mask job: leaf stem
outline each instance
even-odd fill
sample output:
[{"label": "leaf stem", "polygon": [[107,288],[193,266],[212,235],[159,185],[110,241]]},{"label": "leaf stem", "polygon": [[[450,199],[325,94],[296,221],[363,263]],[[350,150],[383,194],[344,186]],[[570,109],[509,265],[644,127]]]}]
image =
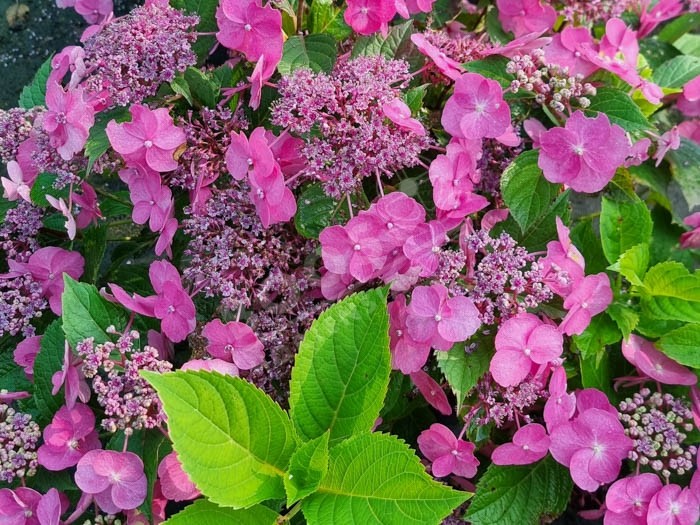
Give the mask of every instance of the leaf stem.
[{"label": "leaf stem", "polygon": [[301,501],[295,503],[287,514],[279,517],[276,521],[277,524],[280,525],[287,523],[301,510]]},{"label": "leaf stem", "polygon": [[303,16],[305,4],[305,0],[298,0],[297,13],[296,15],[297,19],[297,32],[300,32],[302,29]]}]

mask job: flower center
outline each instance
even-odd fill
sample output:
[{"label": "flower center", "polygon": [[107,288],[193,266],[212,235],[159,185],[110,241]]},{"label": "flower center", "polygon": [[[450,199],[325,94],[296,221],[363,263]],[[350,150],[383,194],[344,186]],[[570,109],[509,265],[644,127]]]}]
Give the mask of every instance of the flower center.
[{"label": "flower center", "polygon": [[433,252],[431,253],[438,253],[440,251],[440,247],[438,246],[433,246],[431,251]]},{"label": "flower center", "polygon": [[60,112],[56,114],[56,121],[60,124],[64,124],[68,121],[64,112]]},{"label": "flower center", "polygon": [[353,250],[356,251],[360,251],[361,249],[361,245],[358,243],[353,246]]},{"label": "flower center", "polygon": [[149,149],[150,148],[153,146],[153,142],[150,140],[145,140],[143,144],[145,148]]},{"label": "flower center", "polygon": [[575,145],[574,147],[573,145],[573,150],[576,155],[581,156],[585,153],[584,152],[583,146],[579,145]]},{"label": "flower center", "polygon": [[395,225],[391,222],[388,222],[386,226],[387,226],[388,229],[392,229],[394,226]]},{"label": "flower center", "polygon": [[588,304],[587,302],[583,302],[582,304],[581,302],[581,308],[586,309],[587,309],[589,305]]},{"label": "flower center", "polygon": [[531,349],[527,348],[526,347],[523,351],[526,356],[529,356],[531,353]]},{"label": "flower center", "polygon": [[526,451],[528,451],[530,449],[529,445],[526,444],[522,446],[522,449]]},{"label": "flower center", "polygon": [[439,314],[435,314],[434,319],[436,322],[440,322],[442,318],[443,317]]},{"label": "flower center", "polygon": [[592,448],[593,452],[596,457],[600,457],[603,453],[604,449],[603,445],[596,443],[595,442]]},{"label": "flower center", "polygon": [[244,30],[247,31],[251,31],[252,29],[252,28],[251,24],[245,24],[244,26]]},{"label": "flower center", "polygon": [[72,439],[68,441],[67,446],[72,450],[76,450],[78,447],[78,441],[74,439]]},{"label": "flower center", "polygon": [[175,307],[173,305],[169,305],[167,309],[167,311],[170,315],[171,314],[175,312]]},{"label": "flower center", "polygon": [[249,167],[253,166],[254,162],[252,158],[248,158],[247,161],[247,163]]},{"label": "flower center", "polygon": [[403,333],[403,331],[399,329],[400,330],[396,330],[396,332],[395,332],[397,336],[398,337],[402,337]]},{"label": "flower center", "polygon": [[680,505],[676,502],[672,502],[669,507],[671,514],[676,515],[680,514]]},{"label": "flower center", "polygon": [[360,9],[360,12],[364,15],[366,15],[368,12],[368,8],[366,7],[364,7]]}]

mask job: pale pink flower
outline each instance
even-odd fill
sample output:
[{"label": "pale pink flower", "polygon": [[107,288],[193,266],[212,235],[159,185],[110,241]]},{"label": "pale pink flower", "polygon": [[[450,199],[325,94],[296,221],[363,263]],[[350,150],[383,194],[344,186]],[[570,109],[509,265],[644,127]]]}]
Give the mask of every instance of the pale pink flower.
[{"label": "pale pink flower", "polygon": [[540,424],[532,423],[519,428],[514,435],[512,439],[512,443],[506,443],[499,446],[493,451],[491,459],[495,465],[524,465],[533,463],[543,458],[547,455],[551,441],[544,427]]},{"label": "pale pink flower", "polygon": [[547,255],[538,261],[545,277],[545,281],[551,290],[563,297],[567,297],[572,291],[578,282],[584,278],[585,261],[582,255],[569,239],[569,230],[563,223],[560,218],[556,217],[558,241],[550,241],[547,245]]},{"label": "pale pink flower", "polygon": [[420,121],[412,117],[410,108],[401,99],[397,98],[382,105],[382,111],[385,116],[400,128],[406,129],[420,136],[424,136],[426,133],[425,129]]},{"label": "pale pink flower", "polygon": [[194,499],[201,495],[199,491],[189,478],[187,474],[183,471],[182,466],[175,452],[171,452],[170,454],[166,455],[160,463],[157,470],[163,496],[172,501],[185,501]]},{"label": "pale pink flower", "polygon": [[661,22],[674,18],[683,13],[684,7],[682,0],[660,0],[654,4],[653,8],[649,11],[650,0],[642,0],[641,4],[643,7],[640,19],[639,38],[643,38],[653,31]]},{"label": "pale pink flower", "polygon": [[604,311],[612,301],[613,297],[608,276],[604,273],[587,276],[580,280],[578,284],[564,302],[564,308],[569,311],[559,326],[560,331],[566,335],[581,334],[589,325],[592,317]]},{"label": "pale pink flower", "polygon": [[662,482],[656,474],[650,473],[644,473],[633,476],[627,477],[617,481],[610,486],[606,495],[605,504],[606,511],[604,519],[604,525],[647,525],[647,513],[651,499],[662,487]]},{"label": "pale pink flower", "polygon": [[499,19],[503,27],[507,31],[512,31],[516,38],[528,33],[545,31],[551,29],[557,17],[556,11],[549,5],[544,5],[538,0],[497,0],[497,5],[499,12]]},{"label": "pale pink flower", "polygon": [[691,386],[697,384],[698,378],[692,371],[660,352],[653,343],[636,334],[631,334],[627,340],[623,340],[621,347],[624,357],[639,370],[642,374],[663,384]]},{"label": "pale pink flower", "polygon": [[13,358],[16,364],[24,369],[25,374],[29,380],[33,380],[33,368],[36,355],[39,353],[42,336],[33,336],[25,339],[19,343],[13,353]]},{"label": "pale pink flower", "polygon": [[73,203],[79,206],[80,210],[75,220],[77,228],[81,229],[85,229],[91,224],[97,224],[99,218],[103,218],[98,203],[97,194],[91,185],[84,181],[80,185],[82,192],[80,194],[72,192],[71,196]]},{"label": "pale pink flower", "polygon": [[657,141],[657,149],[652,158],[656,160],[655,166],[658,167],[669,150],[676,150],[680,147],[681,141],[680,131],[678,126],[674,126],[668,131],[662,134]]},{"label": "pale pink flower", "polygon": [[223,375],[239,376],[239,369],[233,363],[219,359],[193,359],[183,364],[180,370],[190,370],[197,371],[195,370],[216,371]]},{"label": "pale pink flower", "polygon": [[260,2],[255,0],[222,0],[216,12],[216,18],[219,30],[216,35],[217,39],[223,46],[243,53],[249,62],[257,62],[264,54],[267,62],[276,64],[282,56],[283,44],[282,17],[280,12],[269,5],[261,7]]},{"label": "pale pink flower", "polygon": [[77,226],[75,219],[70,208],[63,198],[55,198],[54,196],[46,194],[45,198],[50,205],[61,213],[66,220],[65,225],[69,240],[75,239]]},{"label": "pale pink flower", "polygon": [[443,477],[452,473],[465,478],[471,478],[476,474],[479,461],[474,457],[475,444],[456,438],[450,429],[441,424],[432,424],[429,429],[422,432],[419,436],[417,441],[421,452],[432,462],[432,472],[435,477]]},{"label": "pale pink flower", "polygon": [[396,13],[396,8],[394,0],[348,0],[348,6],[344,14],[344,20],[354,31],[362,35],[370,35],[380,30],[385,31],[388,29],[388,24],[392,19]]},{"label": "pale pink flower", "polygon": [[691,248],[700,248],[700,212],[696,212],[686,217],[683,222],[694,230],[681,234],[679,241],[680,243],[680,247],[684,249]]},{"label": "pale pink flower", "polygon": [[427,402],[430,405],[443,415],[447,416],[452,414],[452,408],[442,387],[428,374],[422,370],[419,370],[410,374],[411,379],[418,389],[421,394]]},{"label": "pale pink flower", "polygon": [[7,163],[6,168],[10,179],[4,177],[0,178],[4,191],[3,197],[13,202],[19,198],[31,203],[30,193],[31,189],[30,185],[33,181],[24,180],[24,176],[20,165],[14,160]]},{"label": "pale pink flower", "polygon": [[50,79],[47,84],[46,95],[46,104],[47,110],[43,117],[43,128],[49,134],[50,143],[64,160],[71,160],[75,154],[82,150],[86,143],[90,129],[94,124],[94,109],[85,99],[83,88],[78,87],[65,91],[59,83]]},{"label": "pale pink flower", "polygon": [[394,300],[388,304],[389,322],[390,347],[392,358],[392,368],[400,370],[403,374],[409,374],[420,370],[426,364],[430,350],[430,345],[426,343],[419,343],[413,340],[408,333],[406,322],[407,312],[405,295],[399,294]]},{"label": "pale pink flower", "polygon": [[90,450],[101,448],[101,444],[95,426],[95,416],[87,405],[76,403],[72,409],[64,406],[55,413],[51,423],[45,427],[43,433],[44,443],[38,450],[38,460],[41,465],[51,471],[59,471],[76,465],[81,458]]},{"label": "pale pink flower", "polygon": [[611,125],[606,114],[600,113],[594,118],[587,117],[580,111],[576,111],[566,122],[564,127],[556,127],[548,130],[540,136],[540,151],[538,164],[547,180],[554,183],[565,183],[577,192],[593,193],[599,191],[605,187],[628,156],[630,149],[629,141],[623,129],[617,125]]},{"label": "pale pink flower", "polygon": [[403,252],[410,262],[412,266],[416,266],[420,268],[419,276],[426,277],[433,275],[437,269],[439,262],[439,257],[440,249],[448,240],[444,225],[439,221],[430,221],[430,222],[418,225],[411,236],[406,239],[403,248]]},{"label": "pale pink flower", "polygon": [[207,350],[213,357],[232,362],[240,369],[247,370],[258,366],[264,359],[264,347],[251,328],[243,323],[234,321],[224,324],[217,318],[205,325],[201,333],[208,341]]},{"label": "pale pink flower", "polygon": [[663,487],[652,497],[649,503],[647,518],[647,523],[657,525],[695,525],[700,518],[700,497],[688,488],[683,489],[674,483]]},{"label": "pale pink flower", "polygon": [[511,124],[510,106],[503,100],[503,91],[499,83],[475,73],[466,73],[456,81],[453,95],[447,101],[442,116],[442,122],[444,129],[454,137],[471,139],[494,138],[504,134]]}]

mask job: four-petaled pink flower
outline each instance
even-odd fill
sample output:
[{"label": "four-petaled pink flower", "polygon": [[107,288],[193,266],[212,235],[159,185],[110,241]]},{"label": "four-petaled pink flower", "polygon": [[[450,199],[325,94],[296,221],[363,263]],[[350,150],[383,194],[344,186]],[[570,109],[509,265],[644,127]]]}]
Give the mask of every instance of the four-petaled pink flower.
[{"label": "four-petaled pink flower", "polygon": [[425,129],[419,120],[412,117],[410,108],[401,99],[397,98],[382,105],[382,110],[383,114],[399,127],[411,131],[417,135],[424,136],[426,133]]},{"label": "four-petaled pink flower", "polygon": [[509,105],[503,100],[503,91],[499,83],[475,73],[466,73],[456,81],[453,95],[447,101],[442,116],[442,122],[444,129],[454,137],[472,139],[495,138],[505,133],[511,124],[511,114]]},{"label": "four-petaled pink flower", "polygon": [[491,458],[494,464],[499,465],[524,465],[533,463],[540,460],[547,455],[551,441],[543,425],[532,423],[519,428],[514,435],[512,439],[512,443],[506,443],[499,446],[493,451]]},{"label": "four-petaled pink flower", "polygon": [[557,17],[556,11],[549,5],[544,5],[538,0],[497,0],[498,13],[499,19],[505,30],[513,32],[516,38],[529,33],[538,32],[542,32],[551,29]]},{"label": "four-petaled pink flower", "polygon": [[545,404],[543,412],[543,416],[548,430],[551,434],[552,429],[563,423],[567,423],[573,416],[575,412],[577,403],[575,394],[567,392],[567,385],[566,370],[561,366],[554,369],[550,378],[548,389],[550,395]]},{"label": "four-petaled pink flower", "polygon": [[259,127],[252,132],[249,139],[242,133],[231,133],[231,142],[225,154],[225,159],[227,168],[234,179],[241,180],[245,178],[248,173],[254,171],[260,178],[269,175],[272,171],[275,165],[275,160],[272,152],[265,135],[265,128]]},{"label": "four-petaled pink flower", "polygon": [[613,297],[608,276],[604,273],[587,276],[580,280],[574,289],[564,302],[564,308],[569,311],[559,326],[560,331],[566,335],[581,334],[590,324],[592,317],[604,311],[612,301]]},{"label": "four-petaled pink flower", "polygon": [[462,150],[458,151],[450,144],[447,148],[447,154],[437,156],[430,166],[429,171],[429,177],[433,187],[433,200],[440,213],[450,218],[462,219],[467,215],[479,211],[487,206],[490,202],[485,197],[473,193],[474,185],[479,179],[479,174],[476,168],[476,159]]},{"label": "four-petaled pink flower", "polygon": [[95,416],[87,405],[77,403],[71,410],[65,405],[55,414],[51,423],[45,427],[43,433],[44,443],[38,450],[38,460],[41,465],[51,471],[59,471],[76,465],[79,461],[88,451],[101,448],[101,444],[95,426]]},{"label": "four-petaled pink flower", "polygon": [[78,398],[84,403],[87,403],[91,396],[91,390],[86,380],[82,370],[82,362],[81,358],[73,354],[68,342],[65,342],[63,365],[61,369],[53,374],[51,379],[53,387],[51,391],[52,395],[57,395],[61,388],[64,387],[64,395],[66,407],[71,410],[75,405]]},{"label": "four-petaled pink flower", "polygon": [[24,487],[19,487],[13,490],[6,488],[0,489],[0,523],[10,525],[41,525],[35,516],[38,506],[43,496],[38,492],[32,489]]},{"label": "four-petaled pink flower", "polygon": [[432,472],[435,477],[443,477],[452,473],[460,477],[470,478],[476,475],[479,462],[474,455],[475,444],[457,438],[450,429],[441,424],[436,423],[420,434],[417,441],[421,452],[432,462]]},{"label": "four-petaled pink flower", "polygon": [[613,177],[617,168],[623,165],[630,152],[631,147],[624,130],[616,124],[611,125],[607,115],[600,113],[595,117],[588,118],[580,111],[576,111],[566,122],[564,127],[554,127],[540,135],[540,148],[538,164],[547,180],[554,183],[565,183],[577,192],[592,193],[602,190]]},{"label": "four-petaled pink flower", "polygon": [[147,481],[142,460],[135,454],[131,452],[118,452],[110,450],[93,450],[86,453],[78,462],[75,477],[76,484],[83,492],[94,495],[95,501],[101,510],[109,514],[114,514],[123,510],[135,509],[141,505],[146,498],[147,490]]},{"label": "four-petaled pink flower", "polygon": [[165,456],[159,465],[157,471],[163,496],[172,501],[185,501],[195,499],[201,494],[183,470],[180,462],[175,452],[172,452]]},{"label": "four-petaled pink flower", "polygon": [[409,374],[421,370],[427,361],[430,350],[430,344],[426,343],[419,343],[413,340],[408,333],[406,322],[407,312],[405,295],[399,294],[388,306],[390,329],[390,347],[392,358],[392,368],[400,370],[403,374]]},{"label": "four-petaled pink flower", "polygon": [[439,262],[440,249],[448,240],[444,225],[439,221],[430,221],[430,222],[418,225],[415,229],[412,235],[408,237],[403,247],[403,253],[410,261],[412,265],[420,268],[419,276],[426,277],[433,275],[437,269]]},{"label": "four-petaled pink flower", "polygon": [[649,503],[647,518],[647,523],[657,525],[695,525],[700,518],[700,495],[688,488],[682,488],[674,483],[663,487],[654,495]]},{"label": "four-petaled pink flower", "polygon": [[662,482],[657,474],[649,473],[641,474],[620,479],[611,485],[606,494],[605,505],[606,511],[604,521],[604,525],[646,525],[648,508],[652,498],[662,487]]},{"label": "four-petaled pink flower", "polygon": [[64,160],[71,160],[75,154],[82,150],[86,143],[90,129],[94,124],[95,118],[95,112],[93,108],[86,100],[83,89],[79,87],[66,90],[56,81],[51,78],[47,84],[46,97],[46,104],[47,110],[43,117],[43,126],[49,137],[50,143]]},{"label": "four-petaled pink flower", "polygon": [[282,20],[281,13],[269,5],[261,7],[259,0],[222,0],[216,12],[216,18],[219,30],[216,35],[217,39],[223,46],[243,53],[248,61],[257,62],[263,54],[269,62],[277,64],[282,55],[283,43]]},{"label": "four-petaled pink flower", "polygon": [[642,374],[663,384],[691,386],[697,384],[698,378],[692,371],[660,352],[653,343],[637,335],[631,334],[628,339],[623,341],[621,346],[624,357],[639,370]]},{"label": "four-petaled pink flower", "polygon": [[247,370],[258,366],[264,360],[264,350],[263,345],[250,327],[243,323],[235,321],[224,324],[217,318],[205,325],[201,333],[208,341],[207,350],[213,357],[232,362],[240,369]]},{"label": "four-petaled pink flower", "polygon": [[33,336],[25,339],[19,343],[13,353],[13,358],[16,364],[24,369],[24,372],[28,379],[33,380],[33,368],[35,359],[40,350],[41,341],[43,336]]},{"label": "four-petaled pink flower", "polygon": [[463,296],[448,298],[448,291],[446,287],[438,282],[429,286],[418,286],[413,291],[406,321],[406,325],[411,338],[420,343],[429,343],[438,350],[450,350],[454,343],[464,341],[474,334],[481,324],[478,311],[471,300]]},{"label": "four-petaled pink flower", "polygon": [[533,368],[533,364],[542,365],[550,362],[560,357],[563,350],[563,337],[556,327],[545,323],[534,314],[524,313],[508,319],[499,327],[495,340],[496,351],[491,361],[489,369],[495,381],[503,387],[516,386],[524,380]]},{"label": "four-petaled pink flower", "polygon": [[79,206],[80,210],[75,220],[77,228],[81,229],[85,229],[91,224],[97,224],[99,218],[103,218],[99,208],[96,192],[93,187],[84,181],[79,185],[83,193],[72,192],[72,199],[73,203]]},{"label": "four-petaled pink flower", "polygon": [[132,121],[119,124],[113,120],[107,124],[106,132],[112,148],[121,155],[129,166],[140,168],[144,171],[168,172],[177,168],[177,162],[174,157],[175,151],[187,141],[183,130],[175,126],[167,108],[160,108],[153,110],[141,104],[133,104],[130,108]]},{"label": "four-petaled pink flower", "polygon": [[584,278],[585,261],[582,255],[570,239],[569,230],[563,223],[560,218],[556,216],[556,222],[558,237],[558,241],[550,241],[547,245],[547,256],[539,260],[539,264],[545,276],[545,281],[551,290],[563,297],[567,297],[572,291],[578,282]]},{"label": "four-petaled pink flower", "polygon": [[130,177],[128,185],[131,200],[133,204],[132,219],[136,224],[144,224],[148,221],[150,230],[155,232],[160,231],[167,219],[172,200],[172,193],[169,187],[162,184],[160,174],[150,171]]},{"label": "four-petaled pink flower", "polygon": [[249,195],[264,228],[268,228],[270,225],[289,221],[295,215],[297,208],[296,201],[292,192],[286,185],[279,165],[275,164],[272,171],[266,175],[260,175],[254,170],[249,173],[250,191]]},{"label": "four-petaled pink flower", "polygon": [[90,24],[99,24],[113,12],[113,0],[75,0],[74,8],[78,14],[82,15],[86,22]]},{"label": "four-petaled pink flower", "polygon": [[0,178],[4,191],[3,197],[10,201],[14,201],[20,198],[28,202],[31,202],[30,194],[32,181],[24,179],[24,175],[20,166],[17,161],[11,160],[6,166],[9,178],[4,177]]},{"label": "four-petaled pink flower", "polygon": [[370,35],[380,30],[385,31],[388,29],[388,24],[392,19],[396,13],[396,9],[394,0],[348,0],[348,6],[344,14],[344,20],[354,31],[362,35]]}]

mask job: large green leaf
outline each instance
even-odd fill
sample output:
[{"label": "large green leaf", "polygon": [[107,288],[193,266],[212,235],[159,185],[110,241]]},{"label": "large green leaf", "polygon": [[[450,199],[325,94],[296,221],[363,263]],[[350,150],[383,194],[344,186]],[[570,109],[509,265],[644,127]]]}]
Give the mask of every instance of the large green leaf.
[{"label": "large green leaf", "polygon": [[297,213],[294,220],[298,232],[305,237],[310,238],[317,238],[321,231],[330,224],[332,216],[337,207],[337,202],[325,194],[322,188],[319,184],[311,184],[303,190],[298,200],[297,209]]},{"label": "large green leaf", "polygon": [[128,317],[123,309],[104,299],[93,285],[77,282],[64,273],[64,291],[62,297],[63,330],[70,345],[74,347],[80,341],[92,337],[95,343],[103,343],[112,339],[105,329],[111,326],[121,329],[126,325]]},{"label": "large green leaf", "polygon": [[643,281],[643,287],[640,287],[643,311],[649,316],[661,320],[675,320],[689,322],[700,322],[700,271],[691,274],[683,264],[676,262],[668,261],[656,265],[649,269]]},{"label": "large green leaf", "polygon": [[61,327],[61,319],[51,323],[42,337],[40,350],[35,359],[33,371],[34,385],[33,399],[38,411],[38,423],[43,424],[51,420],[52,416],[63,405],[63,397],[60,393],[54,397],[53,392],[52,375],[61,370],[64,362],[65,348],[65,339]]},{"label": "large green leaf", "polygon": [[654,71],[653,78],[654,82],[660,86],[666,88],[680,88],[689,81],[700,75],[700,58],[693,56],[682,55],[673,58],[663,64]]},{"label": "large green leaf", "polygon": [[26,109],[30,109],[36,106],[45,106],[45,97],[48,78],[52,70],[51,65],[52,55],[41,65],[30,84],[24,87],[20,95],[19,102],[19,107]]},{"label": "large green leaf", "polygon": [[321,436],[305,443],[295,451],[291,458],[288,472],[284,479],[284,484],[287,495],[287,506],[290,507],[294,503],[311,494],[317,490],[321,481],[328,471],[329,450],[328,445],[329,433],[327,432]]},{"label": "large green leaf", "polygon": [[303,501],[302,510],[309,525],[348,524],[377,525],[436,525],[454,509],[468,498],[469,494],[456,491],[431,479],[415,454],[404,442],[391,435],[374,433],[356,436],[332,448],[330,452],[328,475],[324,478],[318,491]]},{"label": "large green leaf", "polygon": [[680,364],[688,366],[693,368],[700,369],[700,352],[698,349],[700,346],[700,324],[688,324],[669,332],[664,335],[656,342],[656,346],[665,354]]},{"label": "large green leaf", "polygon": [[591,103],[584,112],[590,116],[594,116],[600,112],[605,113],[608,117],[611,123],[616,124],[620,126],[627,131],[632,132],[650,129],[651,125],[644,115],[639,107],[633,101],[628,94],[618,89],[601,87],[597,89],[597,94],[589,99]]},{"label": "large green leaf", "polygon": [[82,247],[81,251],[85,259],[85,270],[82,278],[91,283],[96,284],[99,273],[100,267],[104,258],[107,246],[107,240],[108,228],[106,222],[102,222],[83,230],[82,243]]},{"label": "large green leaf", "polygon": [[456,344],[449,352],[436,352],[438,366],[443,373],[457,399],[457,411],[460,411],[464,400],[468,392],[475,386],[477,382],[488,370],[492,353],[487,345],[479,344],[474,352],[466,353],[464,343]]},{"label": "large green leaf", "polygon": [[609,268],[616,271],[622,275],[631,283],[635,285],[641,285],[645,274],[649,264],[650,256],[648,244],[644,243],[633,246],[620,255],[618,262]]},{"label": "large green leaf", "polygon": [[56,174],[41,172],[36,178],[30,191],[30,197],[33,204],[45,208],[49,206],[49,202],[46,198],[47,195],[57,198],[62,198],[68,203],[69,192],[69,188],[65,187],[61,189],[54,188],[54,184],[58,177]]},{"label": "large green leaf", "polygon": [[494,55],[481,60],[471,61],[463,66],[469,72],[480,74],[481,76],[495,80],[505,89],[510,86],[515,77],[505,71],[509,59],[499,55]]},{"label": "large green leaf", "polygon": [[[671,187],[669,189],[679,188],[683,198],[674,200],[674,215],[679,214],[684,216],[691,212],[700,205],[700,146],[694,142],[682,137],[680,148],[674,151],[669,151],[666,156],[666,160],[670,162],[671,167],[672,179]],[[685,205],[680,204],[683,199],[685,200]]]},{"label": "large green leaf", "polygon": [[391,27],[386,37],[379,33],[369,36],[365,36],[358,38],[352,50],[351,54],[352,58],[365,55],[382,55],[388,58],[395,58],[402,48],[409,45],[414,21],[410,20],[401,24]]},{"label": "large green leaf", "polygon": [[167,520],[163,525],[275,525],[279,516],[275,511],[261,505],[257,505],[246,509],[236,509],[221,507],[204,499],[199,499]]},{"label": "large green leaf", "polygon": [[609,316],[617,325],[624,338],[628,338],[631,333],[637,326],[640,319],[638,313],[626,305],[614,302],[607,308],[606,312]]},{"label": "large green leaf", "polygon": [[581,353],[582,358],[587,359],[595,357],[604,351],[606,346],[613,344],[621,340],[622,336],[616,324],[604,313],[593,317],[590,324],[582,334],[573,336],[574,343]]},{"label": "large green leaf", "polygon": [[285,42],[283,56],[277,68],[281,75],[289,75],[299,68],[308,68],[317,73],[323,72],[327,73],[331,72],[336,61],[337,56],[336,43],[335,39],[329,35],[323,34],[315,34],[307,36],[292,36]]},{"label": "large green leaf", "polygon": [[627,194],[614,198],[603,196],[600,220],[600,232],[603,251],[608,261],[612,264],[617,262],[618,258],[629,249],[639,244],[650,244],[653,225],[650,213],[645,203],[634,194]]},{"label": "large green leaf", "polygon": [[557,463],[549,456],[534,465],[518,466],[498,466],[492,463],[478,483],[476,492],[467,513],[467,518],[472,525],[539,525],[542,517],[555,517],[564,511],[569,500],[573,485],[567,469]]},{"label": "large green leaf", "polygon": [[175,451],[189,477],[205,496],[215,503],[236,508],[246,508],[269,499],[281,499],[285,497],[283,478],[296,444],[292,426],[286,413],[264,393],[248,382],[239,378],[208,372],[179,371],[161,375],[143,371],[143,375],[156,389],[168,418],[168,427]]},{"label": "large green leaf", "polygon": [[306,334],[297,355],[290,383],[290,415],[300,437],[306,440],[315,438],[330,430],[330,442],[331,446],[357,433],[369,431],[373,426],[379,414],[388,386],[390,370],[390,357],[385,289],[375,289],[353,295],[337,303],[321,314]]},{"label": "large green leaf", "polygon": [[96,160],[110,149],[110,143],[106,133],[106,126],[112,120],[121,123],[130,120],[130,113],[127,108],[119,107],[104,113],[101,113],[96,116],[95,123],[90,130],[89,134],[85,147],[85,155],[88,159],[88,163],[85,172],[89,175]]},{"label": "large green leaf", "polygon": [[345,22],[343,18],[343,9],[335,6],[333,0],[313,0],[310,7],[308,23],[309,27],[311,33],[327,33],[337,40],[340,41],[344,40],[352,34],[352,30]]},{"label": "large green leaf", "polygon": [[700,13],[689,13],[674,19],[666,24],[659,33],[658,38],[663,41],[672,43],[679,39],[683,35],[690,31],[695,31],[700,28]]},{"label": "large green leaf", "polygon": [[[215,16],[220,0],[170,0],[170,6],[199,16],[200,21],[196,29],[197,32],[204,33],[219,31]],[[210,50],[216,42],[215,36],[199,36],[197,40],[192,46],[198,57],[201,64],[208,56]]]}]

